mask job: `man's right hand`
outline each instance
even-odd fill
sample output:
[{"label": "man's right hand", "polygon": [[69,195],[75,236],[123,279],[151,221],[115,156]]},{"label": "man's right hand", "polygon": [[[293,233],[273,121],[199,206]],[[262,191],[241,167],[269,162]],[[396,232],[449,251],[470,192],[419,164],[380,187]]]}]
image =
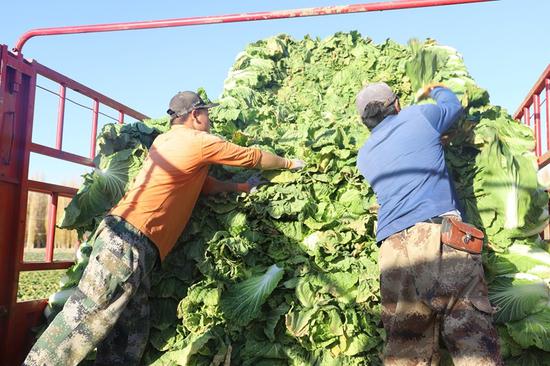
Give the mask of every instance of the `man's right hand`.
[{"label": "man's right hand", "polygon": [[288,169],[293,170],[299,170],[305,167],[305,161],[304,161],[300,159],[290,159],[290,165]]}]

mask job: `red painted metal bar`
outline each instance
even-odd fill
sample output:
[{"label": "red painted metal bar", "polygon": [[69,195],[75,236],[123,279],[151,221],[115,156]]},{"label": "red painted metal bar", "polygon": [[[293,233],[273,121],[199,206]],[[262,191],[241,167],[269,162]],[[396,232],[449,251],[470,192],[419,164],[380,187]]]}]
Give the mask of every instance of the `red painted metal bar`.
[{"label": "red painted metal bar", "polygon": [[[32,134],[34,115],[34,106],[36,87],[36,73],[33,72],[30,76],[30,81],[28,87],[28,93],[29,95],[28,102],[20,106],[20,112],[27,117],[22,125],[25,129],[22,139],[22,146],[20,147],[22,152],[22,166],[20,174],[20,186],[21,188],[19,197],[20,203],[19,220],[19,224],[17,228],[17,240],[15,244],[17,249],[17,263],[23,262],[26,228],[26,221],[29,186],[29,176],[30,157],[32,141]],[[14,301],[17,299],[17,286],[15,286],[13,297]],[[24,64],[21,57],[19,59],[20,64]],[[16,268],[16,274],[19,274],[19,268]]]},{"label": "red painted metal bar", "polygon": [[546,166],[550,164],[550,151],[545,152],[542,156],[538,157],[538,163],[539,169],[541,169]]},{"label": "red painted metal bar", "polygon": [[30,271],[51,270],[66,269],[75,264],[71,261],[52,261],[51,263],[43,262],[27,262],[19,264],[19,271]]},{"label": "red painted metal bar", "polygon": [[29,190],[35,192],[47,193],[48,194],[55,193],[59,196],[66,197],[72,197],[78,192],[77,188],[68,187],[39,181],[29,180]]},{"label": "red painted metal bar", "polygon": [[540,98],[539,94],[535,94],[534,96],[533,94],[534,120],[535,137],[536,149],[536,155],[539,156],[541,155],[541,129],[540,102]]},{"label": "red painted metal bar", "polygon": [[[12,161],[7,159],[0,166],[0,194],[2,198],[2,210],[0,210],[0,257],[3,261],[0,270],[0,314],[0,365],[3,359],[2,354],[6,353],[7,347],[6,342],[12,335],[8,333],[8,325],[12,302],[13,285],[16,277],[14,260],[15,250],[13,243],[17,237],[13,226],[17,225],[19,178],[17,174],[17,167],[13,167]],[[14,110],[16,104],[13,97],[9,92],[8,84],[13,76],[9,67],[10,55],[6,46],[0,44],[0,118]],[[8,136],[2,127],[0,131],[0,147],[6,146],[5,140],[13,141],[15,148],[19,143],[15,138],[20,130],[12,130]]]},{"label": "red painted metal bar", "polygon": [[58,196],[55,192],[50,195],[50,203],[48,213],[48,229],[46,245],[46,254],[45,261],[50,264],[53,260],[53,256],[55,239],[55,230],[56,218],[58,202]]},{"label": "red painted metal bar", "polygon": [[530,112],[529,107],[524,107],[523,111],[523,115],[524,123],[525,124],[529,126],[531,125],[530,122]]},{"label": "red painted metal bar", "polygon": [[550,150],[550,78],[546,78],[545,81],[545,97],[546,121],[547,143],[547,150]]},{"label": "red painted metal bar", "polygon": [[125,116],[123,111],[119,111],[118,123],[121,124],[125,123],[124,122],[124,116]]},{"label": "red painted metal bar", "polygon": [[63,84],[60,87],[60,98],[58,110],[57,130],[56,137],[56,150],[62,150],[63,129],[64,123],[65,110],[66,94],[66,88]]},{"label": "red painted metal bar", "polygon": [[62,84],[66,87],[86,96],[98,101],[102,104],[119,111],[124,111],[124,113],[138,120],[150,119],[147,115],[143,114],[100,93],[76,81],[33,60],[32,65],[36,72],[38,74],[58,83]]},{"label": "red painted metal bar", "polygon": [[46,146],[34,143],[32,143],[29,149],[33,152],[63,160],[69,161],[75,163],[95,167],[93,163],[92,159],[78,155],[59,150]]},{"label": "red painted metal bar", "polygon": [[0,173],[0,183],[4,183],[19,184],[19,180],[13,177],[2,176]]},{"label": "red painted metal bar", "polygon": [[16,128],[13,130],[14,142],[11,159],[5,165],[1,164],[0,170],[9,177],[15,179],[17,183],[0,183],[0,197],[2,197],[2,210],[0,210],[0,248],[7,247],[7,252],[0,252],[3,262],[0,267],[7,269],[8,273],[0,271],[0,307],[6,310],[7,318],[0,317],[0,365],[13,365],[22,363],[22,356],[26,352],[31,336],[29,329],[36,324],[41,315],[41,305],[28,307],[22,306],[17,302],[17,295],[20,269],[19,265],[23,259],[25,243],[25,233],[28,193],[28,180],[30,149],[34,111],[36,83],[36,73],[29,61],[23,59],[22,55],[15,55],[1,50],[2,54],[0,68],[3,74],[0,83],[0,117],[7,113],[13,115]]},{"label": "red painted metal bar", "polygon": [[90,159],[94,159],[96,151],[96,141],[98,125],[99,105],[99,104],[98,100],[94,100],[93,110],[92,129],[91,135],[90,152],[90,156],[89,154]]},{"label": "red painted metal bar", "polygon": [[161,20],[103,24],[36,29],[28,31],[21,36],[13,50],[20,53],[24,45],[30,38],[39,36],[117,31],[174,27],[239,22],[269,20],[300,17],[311,17],[316,16],[392,10],[462,4],[495,1],[499,0],[396,0],[382,2],[358,4],[339,6],[333,6],[287,10],[207,16]]}]

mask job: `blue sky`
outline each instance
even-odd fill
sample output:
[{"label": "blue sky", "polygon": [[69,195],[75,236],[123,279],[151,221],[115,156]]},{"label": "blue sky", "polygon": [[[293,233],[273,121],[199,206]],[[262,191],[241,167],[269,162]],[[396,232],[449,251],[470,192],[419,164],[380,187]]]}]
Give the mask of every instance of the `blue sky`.
[{"label": "blue sky", "polygon": [[[454,47],[462,54],[469,70],[480,86],[488,89],[493,104],[502,105],[512,114],[550,61],[550,41],[547,28],[550,0],[502,0],[495,2],[415,9],[269,21],[210,25],[167,29],[41,37],[31,39],[25,46],[23,54],[151,117],[159,117],[164,114],[170,97],[180,90],[194,90],[201,86],[205,87],[211,97],[217,98],[222,90],[224,79],[236,56],[248,43],[280,33],[287,33],[299,39],[307,34],[323,38],[336,32],[356,30],[378,43],[388,38],[404,44],[411,38],[434,38],[440,43]],[[4,3],[0,28],[0,43],[13,47],[21,34],[33,28],[188,17],[373,2],[368,0],[352,2],[343,0],[308,1],[304,0],[252,1],[155,1],[97,0],[90,2],[57,0],[47,1],[30,0]],[[64,149],[87,156],[91,114],[71,105],[67,110],[68,116],[64,138]],[[34,140],[50,146],[54,144],[57,99],[45,91],[37,94]],[[30,175],[41,173],[45,180],[55,182],[74,180],[89,168],[64,165],[33,156]],[[46,80],[38,80],[46,87],[50,86]]]}]

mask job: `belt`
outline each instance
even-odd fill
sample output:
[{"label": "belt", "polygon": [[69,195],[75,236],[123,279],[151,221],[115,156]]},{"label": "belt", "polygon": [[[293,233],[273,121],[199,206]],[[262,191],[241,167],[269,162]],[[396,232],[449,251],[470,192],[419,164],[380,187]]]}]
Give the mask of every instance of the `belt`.
[{"label": "belt", "polygon": [[444,218],[440,216],[435,216],[433,217],[425,220],[422,222],[438,224],[442,224],[442,219]]}]

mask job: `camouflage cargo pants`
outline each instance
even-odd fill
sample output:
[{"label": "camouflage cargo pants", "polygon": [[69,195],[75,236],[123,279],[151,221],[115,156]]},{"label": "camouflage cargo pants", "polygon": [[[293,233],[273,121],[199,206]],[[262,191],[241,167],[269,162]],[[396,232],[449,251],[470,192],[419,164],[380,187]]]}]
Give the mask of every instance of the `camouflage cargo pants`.
[{"label": "camouflage cargo pants", "polygon": [[32,366],[43,365],[75,365],[85,358],[90,351],[97,347],[96,365],[137,365],[144,351],[149,333],[149,311],[148,298],[150,290],[150,275],[158,259],[158,252],[152,243],[142,234],[123,220],[115,217],[107,216],[98,229],[89,263],[75,292],[67,301],[63,309],[55,318],[38,340],[25,360],[24,365]]},{"label": "camouflage cargo pants", "polygon": [[439,361],[439,345],[440,339],[448,350],[455,366],[473,366],[502,365],[497,334],[492,324],[492,316],[493,310],[487,298],[487,290],[480,256],[457,250],[440,243],[440,224],[421,223],[388,237],[381,246],[379,261],[381,273],[382,318],[387,336],[387,341],[384,352],[384,364],[388,366],[437,365]]}]

